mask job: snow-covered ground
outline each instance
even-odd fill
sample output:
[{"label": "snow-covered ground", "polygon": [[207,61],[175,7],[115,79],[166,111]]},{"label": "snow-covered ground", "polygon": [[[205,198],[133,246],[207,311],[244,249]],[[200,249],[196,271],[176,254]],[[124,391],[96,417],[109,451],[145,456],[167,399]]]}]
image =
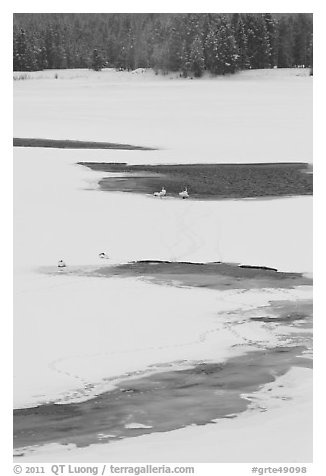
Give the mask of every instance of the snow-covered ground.
[{"label": "snow-covered ground", "polygon": [[[142,259],[171,259],[201,261],[225,261],[272,266],[285,270],[311,273],[312,269],[311,250],[312,197],[287,198],[272,200],[196,201],[160,200],[140,195],[102,192],[96,189],[96,182],[102,175],[77,165],[76,161],[187,162],[311,161],[311,78],[291,75],[283,79],[278,73],[275,78],[245,75],[241,78],[197,81],[148,79],[119,81],[117,76],[92,76],[90,71],[86,77],[60,80],[44,79],[15,81],[15,136],[109,141],[166,147],[161,151],[152,152],[118,151],[84,151],[16,148],[14,152],[14,255],[15,408],[52,400],[84,398],[110,387],[114,380],[126,374],[155,368],[157,364],[173,362],[175,366],[198,360],[222,360],[248,348],[250,340],[258,345],[273,346],[282,338],[275,329],[257,322],[236,326],[239,316],[225,315],[229,311],[249,310],[267,304],[269,300],[308,299],[312,289],[305,287],[288,290],[252,290],[245,292],[183,289],[146,283],[135,279],[110,279],[41,274],[40,267],[54,265],[62,258],[70,265],[101,264],[97,254],[105,250],[115,262]],[[155,442],[163,438],[166,450],[161,459],[172,454],[175,440],[181,442],[176,460],[182,459],[189,435],[194,444],[203,447],[217,436],[216,430],[226,427],[231,441],[242,427],[252,435],[253,446],[261,440],[261,431],[270,416],[249,414],[245,417],[211,427],[191,428],[167,434],[146,437],[147,461],[152,448],[154,460],[161,455]],[[279,405],[279,427],[271,426],[281,440],[290,417],[294,420],[296,412],[309,421],[308,406],[300,407],[299,395],[304,386],[308,392],[310,370],[294,376],[288,385],[293,407]],[[141,438],[116,444],[118,459],[124,454],[123,445],[143,445]],[[278,445],[266,460],[283,459]],[[304,462],[304,441],[296,453]],[[134,453],[128,448],[131,461]]]},{"label": "snow-covered ground", "polygon": [[158,161],[165,162],[290,162],[297,161],[312,162],[312,78],[307,70],[265,70],[244,72],[230,77],[198,80],[180,79],[157,76],[150,72],[138,75],[108,70],[100,73],[82,70],[56,72],[60,79],[54,79],[56,71],[33,73],[27,75],[46,79],[14,81],[14,136],[63,139],[95,140],[157,147],[166,149],[156,153]]}]

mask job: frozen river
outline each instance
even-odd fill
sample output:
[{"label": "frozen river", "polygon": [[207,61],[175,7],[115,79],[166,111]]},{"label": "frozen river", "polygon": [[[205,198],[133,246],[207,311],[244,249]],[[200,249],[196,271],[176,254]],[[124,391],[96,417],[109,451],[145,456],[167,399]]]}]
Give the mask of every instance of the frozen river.
[{"label": "frozen river", "polygon": [[159,200],[135,194],[108,193],[97,190],[97,181],[103,175],[77,165],[77,161],[146,163],[311,161],[311,85],[309,77],[246,77],[213,81],[139,80],[125,81],[108,73],[93,81],[88,78],[91,72],[74,79],[39,79],[15,82],[15,136],[108,141],[161,147],[165,150],[151,152],[85,151],[16,148],[14,152],[14,189],[15,355],[15,408],[24,407],[51,400],[68,401],[85,398],[109,388],[114,381],[128,374],[145,371],[172,362],[176,369],[198,360],[219,361],[245,350],[247,342],[253,340],[264,346],[278,345],[282,333],[272,333],[259,322],[242,325],[235,334],[230,311],[253,311],[271,300],[305,300],[311,297],[311,288],[238,292],[182,288],[151,284],[135,279],[109,279],[45,275],[40,272],[41,267],[55,265],[60,258],[69,265],[98,265],[98,252],[107,251],[113,263],[144,259],[203,261],[221,261],[274,267],[283,271],[312,272],[312,197],[296,197],[268,200],[182,201],[173,199]]}]

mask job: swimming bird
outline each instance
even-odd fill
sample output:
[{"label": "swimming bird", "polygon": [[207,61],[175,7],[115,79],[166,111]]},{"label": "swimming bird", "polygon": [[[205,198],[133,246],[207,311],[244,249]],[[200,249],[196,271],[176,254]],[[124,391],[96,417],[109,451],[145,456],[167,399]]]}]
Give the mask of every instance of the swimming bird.
[{"label": "swimming bird", "polygon": [[58,265],[57,264],[58,268],[65,268],[66,266],[65,262],[63,260],[59,260]]},{"label": "swimming bird", "polygon": [[106,253],[102,252],[100,253],[99,254],[99,258],[104,259],[109,259],[108,255]]},{"label": "swimming bird", "polygon": [[154,196],[162,198],[163,197],[166,195],[166,191],[164,187],[161,188],[163,189],[159,192],[154,192]]},{"label": "swimming bird", "polygon": [[186,186],[185,190],[179,193],[179,196],[183,199],[189,198],[189,194],[188,193],[187,188]]}]

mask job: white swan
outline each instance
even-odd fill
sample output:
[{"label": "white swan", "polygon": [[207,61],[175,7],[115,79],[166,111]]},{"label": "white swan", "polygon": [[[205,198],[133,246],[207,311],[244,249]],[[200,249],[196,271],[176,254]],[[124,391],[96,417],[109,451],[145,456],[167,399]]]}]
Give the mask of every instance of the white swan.
[{"label": "white swan", "polygon": [[189,194],[188,193],[187,188],[186,186],[185,190],[179,193],[179,196],[183,199],[189,198]]},{"label": "white swan", "polygon": [[59,260],[58,265],[57,264],[58,268],[65,268],[66,266],[65,262],[63,260]]},{"label": "white swan", "polygon": [[164,187],[161,188],[163,189],[159,192],[154,192],[154,196],[159,197],[160,197],[160,198],[165,196],[166,195],[166,191]]}]

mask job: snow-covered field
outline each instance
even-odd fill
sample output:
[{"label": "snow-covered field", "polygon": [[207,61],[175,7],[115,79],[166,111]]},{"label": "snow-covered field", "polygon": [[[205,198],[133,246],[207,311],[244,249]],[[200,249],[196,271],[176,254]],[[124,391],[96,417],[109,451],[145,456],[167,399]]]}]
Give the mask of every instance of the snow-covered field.
[{"label": "snow-covered field", "polygon": [[[157,365],[173,362],[175,367],[199,360],[222,360],[248,348],[251,341],[263,346],[273,346],[283,341],[288,330],[255,322],[238,324],[239,317],[226,312],[255,309],[271,300],[310,299],[310,287],[282,290],[221,291],[185,289],[149,284],[136,279],[110,279],[44,275],[39,267],[53,265],[62,258],[70,265],[99,264],[98,253],[106,250],[113,263],[141,259],[170,259],[200,261],[224,261],[271,266],[286,271],[312,272],[312,197],[302,197],[267,200],[199,201],[158,200],[140,195],[102,192],[95,187],[101,175],[77,165],[77,161],[123,161],[133,163],[186,162],[256,162],[311,161],[311,77],[277,72],[245,74],[232,78],[202,81],[158,79],[154,76],[143,78],[111,72],[96,73],[76,72],[54,79],[14,81],[14,137],[31,137],[109,141],[163,147],[161,151],[147,152],[125,151],[85,151],[15,148],[14,169],[15,372],[15,408],[52,400],[65,401],[87,397],[106,389],[125,374],[155,369]],[[215,438],[223,439],[221,460],[237,461],[231,454],[231,448],[244,431],[249,431],[253,447],[261,441],[261,432],[265,425],[271,425],[271,434],[281,440],[297,433],[293,421],[300,413],[310,435],[310,369],[301,369],[283,377],[290,403],[278,398],[278,408],[258,415],[253,411],[237,419],[209,427],[189,428],[162,435],[152,435],[110,445],[113,459],[136,461],[135,452],[147,460],[186,460],[186,454],[191,455],[189,444],[207,449],[197,453],[196,461],[205,461]],[[311,459],[310,445],[300,437],[289,461],[307,461]],[[285,460],[281,444],[262,452],[262,461]],[[98,460],[98,448],[70,451],[71,458]],[[33,460],[54,459],[54,454],[43,449]],[[278,416],[279,427],[272,418],[273,412]],[[180,452],[173,454],[176,440]]]},{"label": "snow-covered field", "polygon": [[[306,70],[290,70],[267,70],[246,72],[226,78],[195,80],[170,79],[157,76],[150,72],[139,75],[120,73],[110,70],[99,73],[83,70],[79,71],[57,72],[59,79],[54,79],[56,71],[35,73],[33,77],[50,78],[18,81],[14,81],[14,137],[35,137],[59,139],[72,139],[117,142],[156,147],[166,149],[155,154],[159,162],[219,162],[312,162],[312,78]],[[142,162],[147,159],[134,155]]]}]

